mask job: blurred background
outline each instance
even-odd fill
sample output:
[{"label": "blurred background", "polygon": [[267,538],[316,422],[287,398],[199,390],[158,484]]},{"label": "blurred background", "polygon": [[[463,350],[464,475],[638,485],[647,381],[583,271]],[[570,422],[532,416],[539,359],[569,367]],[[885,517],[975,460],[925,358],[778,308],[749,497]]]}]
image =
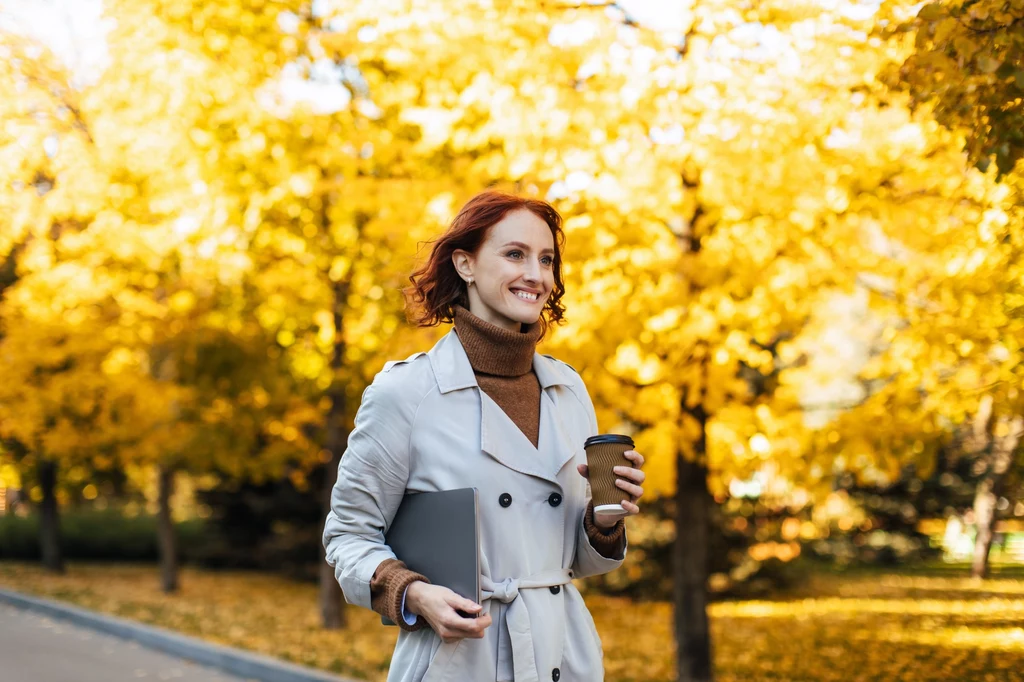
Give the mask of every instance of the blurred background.
[{"label": "blurred background", "polygon": [[546,199],[564,215],[567,319],[540,346],[583,374],[604,431],[632,434],[647,460],[647,505],[627,523],[630,548],[622,570],[580,583],[603,638],[609,680],[1024,680],[1024,165],[1024,3],[1020,0],[621,0],[219,0],[2,0],[0,17],[0,583],[365,679],[384,680],[396,632],[367,612],[346,606],[319,544],[328,495],[363,390],[386,361],[429,348],[447,329],[414,329],[406,320],[401,287],[464,202],[487,186]]}]

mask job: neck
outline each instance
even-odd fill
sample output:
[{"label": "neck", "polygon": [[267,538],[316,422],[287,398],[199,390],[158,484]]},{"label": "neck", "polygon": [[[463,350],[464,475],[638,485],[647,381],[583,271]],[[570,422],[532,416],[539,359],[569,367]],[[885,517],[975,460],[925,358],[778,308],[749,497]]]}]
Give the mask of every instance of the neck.
[{"label": "neck", "polygon": [[523,325],[523,331],[513,331],[491,323],[475,315],[461,305],[455,305],[454,327],[475,372],[503,376],[520,376],[531,371],[533,358],[541,330],[540,320],[528,325]]}]

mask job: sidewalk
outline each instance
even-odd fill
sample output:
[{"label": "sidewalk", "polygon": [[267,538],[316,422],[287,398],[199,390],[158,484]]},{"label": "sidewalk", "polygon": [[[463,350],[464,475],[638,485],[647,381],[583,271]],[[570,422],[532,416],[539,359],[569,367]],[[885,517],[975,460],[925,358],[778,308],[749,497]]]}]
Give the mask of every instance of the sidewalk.
[{"label": "sidewalk", "polygon": [[245,679],[266,682],[352,682],[356,681],[244,651],[214,644],[159,628],[97,613],[66,604],[0,589],[0,676],[6,682],[109,682],[145,679],[168,680],[172,679],[190,682],[240,682]]},{"label": "sidewalk", "polygon": [[143,647],[136,643],[81,627],[34,612],[0,603],[0,676],[6,682],[132,682],[139,680],[175,680],[181,682],[242,682],[243,678],[236,677]]}]

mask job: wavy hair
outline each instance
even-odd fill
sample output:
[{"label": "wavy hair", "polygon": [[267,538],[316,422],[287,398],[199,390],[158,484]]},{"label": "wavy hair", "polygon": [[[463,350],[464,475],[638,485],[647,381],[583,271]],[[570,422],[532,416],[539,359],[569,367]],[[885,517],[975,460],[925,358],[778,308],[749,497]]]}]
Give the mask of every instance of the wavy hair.
[{"label": "wavy hair", "polygon": [[454,322],[455,304],[469,308],[467,285],[457,272],[452,259],[455,250],[460,249],[475,254],[487,235],[489,229],[512,211],[528,210],[546,223],[551,230],[555,247],[553,268],[554,286],[541,314],[541,339],[551,323],[562,323],[565,310],[561,300],[565,290],[561,272],[561,254],[565,239],[562,227],[562,219],[556,209],[546,202],[517,196],[494,190],[487,190],[476,195],[464,205],[445,232],[434,241],[428,261],[408,278],[412,284],[403,290],[409,306],[408,318],[419,327],[435,326],[443,322]]}]

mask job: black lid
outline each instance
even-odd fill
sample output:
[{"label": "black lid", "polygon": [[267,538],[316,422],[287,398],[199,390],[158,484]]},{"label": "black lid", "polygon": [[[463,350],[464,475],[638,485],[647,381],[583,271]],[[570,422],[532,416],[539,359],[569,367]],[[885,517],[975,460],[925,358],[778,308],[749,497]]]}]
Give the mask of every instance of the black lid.
[{"label": "black lid", "polygon": [[589,437],[585,442],[584,447],[589,447],[593,445],[613,443],[616,444],[624,444],[633,447],[634,443],[633,439],[627,435],[607,433],[609,434],[601,434]]}]

